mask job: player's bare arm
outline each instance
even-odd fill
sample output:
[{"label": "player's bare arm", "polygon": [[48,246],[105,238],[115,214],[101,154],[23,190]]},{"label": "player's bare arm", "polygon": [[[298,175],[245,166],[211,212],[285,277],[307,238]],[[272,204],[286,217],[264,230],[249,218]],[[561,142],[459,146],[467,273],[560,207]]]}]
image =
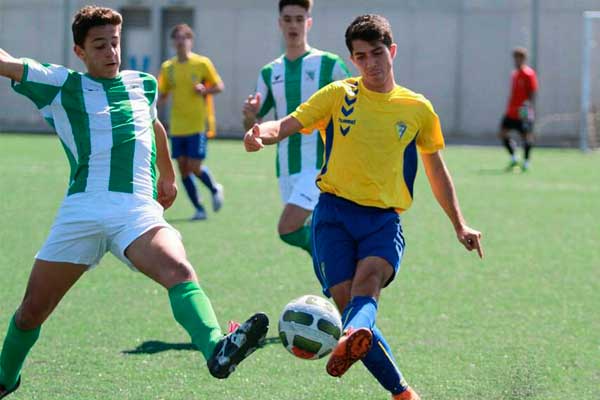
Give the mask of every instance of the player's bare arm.
[{"label": "player's bare arm", "polygon": [[224,89],[225,87],[223,82],[221,81],[214,85],[208,85],[208,86],[201,83],[195,84],[193,89],[197,92],[196,93],[202,96],[205,96],[211,94],[216,94],[221,93]]},{"label": "player's bare arm", "polygon": [[250,130],[254,124],[262,122],[257,116],[260,110],[261,102],[261,97],[260,93],[256,93],[256,94],[248,96],[244,103],[242,112],[243,116],[243,124],[245,130]]},{"label": "player's bare arm", "polygon": [[255,124],[251,129],[247,131],[244,137],[244,144],[247,152],[252,152],[262,149],[266,145],[272,145],[288,137],[294,133],[300,131],[303,127],[298,120],[290,116],[286,116],[285,118],[275,121],[269,121],[259,124]]},{"label": "player's bare arm", "polygon": [[23,74],[24,68],[22,61],[13,57],[8,53],[4,49],[0,48],[0,76],[3,76],[18,82],[20,82]]},{"label": "player's bare arm", "polygon": [[175,181],[175,172],[169,156],[168,140],[166,130],[160,121],[157,118],[154,123],[154,127],[156,144],[156,161],[159,172],[159,178],[157,183],[158,197],[158,202],[166,209],[172,205],[177,195],[177,187]]},{"label": "player's bare arm", "polygon": [[435,197],[438,202],[448,216],[452,223],[456,232],[458,239],[465,247],[468,251],[476,250],[480,258],[483,258],[484,253],[481,241],[482,233],[467,226],[462,214],[452,179],[440,152],[439,151],[429,154],[422,154],[422,159],[429,182]]}]

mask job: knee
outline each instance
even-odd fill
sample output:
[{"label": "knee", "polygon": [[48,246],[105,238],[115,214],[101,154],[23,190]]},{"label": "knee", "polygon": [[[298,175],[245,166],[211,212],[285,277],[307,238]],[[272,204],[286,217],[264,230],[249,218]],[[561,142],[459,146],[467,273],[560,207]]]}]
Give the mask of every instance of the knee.
[{"label": "knee", "polygon": [[358,292],[359,294],[374,295],[379,292],[382,286],[382,277],[377,274],[357,274],[353,281],[353,292]]},{"label": "knee", "polygon": [[[304,223],[301,224],[295,221],[285,218],[281,218],[279,222],[277,227],[278,233],[280,236],[288,234],[296,231],[301,228],[302,228],[303,224]],[[286,241],[284,240],[282,236],[282,240]]]},{"label": "knee", "polygon": [[187,261],[183,262],[177,262],[173,262],[168,264],[164,269],[161,279],[160,283],[167,288],[169,288],[183,282],[192,281],[196,281],[197,277],[193,268],[191,264]]},{"label": "knee", "polygon": [[188,176],[189,174],[188,168],[187,167],[185,163],[180,163],[182,162],[178,163],[178,167],[181,177],[184,178]]}]

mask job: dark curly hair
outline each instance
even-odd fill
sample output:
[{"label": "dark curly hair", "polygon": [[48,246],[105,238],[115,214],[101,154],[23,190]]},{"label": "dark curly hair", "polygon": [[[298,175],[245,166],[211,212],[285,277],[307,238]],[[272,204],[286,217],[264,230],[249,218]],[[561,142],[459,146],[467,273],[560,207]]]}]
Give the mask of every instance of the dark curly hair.
[{"label": "dark curly hair", "polygon": [[393,37],[391,27],[389,21],[380,15],[372,14],[358,16],[348,27],[345,34],[345,43],[351,54],[353,50],[352,43],[355,40],[362,40],[370,43],[375,42],[382,42],[385,46],[389,48],[393,42]]},{"label": "dark curly hair", "polygon": [[114,25],[116,26],[121,25],[123,20],[121,14],[110,8],[101,7],[92,5],[88,5],[80,9],[74,17],[72,25],[73,40],[76,45],[83,47],[85,39],[89,30],[95,26]]}]

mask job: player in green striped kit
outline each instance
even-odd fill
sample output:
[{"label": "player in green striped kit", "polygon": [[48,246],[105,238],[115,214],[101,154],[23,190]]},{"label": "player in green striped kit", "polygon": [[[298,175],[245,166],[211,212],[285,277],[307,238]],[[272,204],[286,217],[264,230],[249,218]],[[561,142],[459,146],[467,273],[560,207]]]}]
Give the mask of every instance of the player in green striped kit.
[{"label": "player in green striped kit", "polygon": [[97,264],[105,253],[109,251],[131,268],[138,270],[167,289],[174,316],[190,335],[193,343],[204,355],[211,375],[225,379],[240,362],[257,347],[268,328],[267,316],[258,312],[231,334],[223,336],[209,299],[199,286],[195,271],[187,258],[179,233],[164,220],[162,211],[172,204],[176,196],[175,174],[169,156],[166,132],[156,116],[157,82],[151,75],[135,71],[120,71],[120,40],[122,16],[112,9],[88,6],[76,13],[72,27],[76,53],[86,66],[87,73],[79,73],[58,65],[44,64],[28,59],[16,59],[0,48],[0,75],[11,79],[14,90],[30,99],[57,133],[66,153],[71,169],[68,190],[46,241],[36,256],[24,298],[9,324],[0,355],[0,399],[14,392],[21,384],[21,371],[25,358],[40,335],[41,326],[65,294],[88,269]]},{"label": "player in green striped kit", "polygon": [[[285,54],[263,67],[259,74],[256,93],[248,97],[243,107],[244,123],[246,131],[259,121],[273,108],[275,119],[289,114],[320,88],[334,81],[347,78],[349,74],[347,67],[339,56],[310,47],[307,41],[307,35],[312,25],[310,13],[312,6],[312,0],[279,0],[279,25],[285,39]],[[276,169],[281,196],[284,206],[278,225],[278,232],[282,241],[312,253],[311,231],[307,221],[318,200],[319,191],[315,184],[315,179],[321,168],[323,161],[323,143],[317,130],[310,135],[304,135],[297,133],[278,143]]]}]

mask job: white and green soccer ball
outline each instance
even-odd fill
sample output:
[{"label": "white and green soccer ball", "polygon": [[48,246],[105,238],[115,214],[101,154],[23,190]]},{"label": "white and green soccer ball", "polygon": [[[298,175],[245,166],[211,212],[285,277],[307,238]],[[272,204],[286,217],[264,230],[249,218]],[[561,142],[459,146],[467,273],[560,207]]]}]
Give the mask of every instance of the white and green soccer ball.
[{"label": "white and green soccer ball", "polygon": [[341,317],[335,306],[322,297],[314,295],[305,295],[288,303],[283,310],[279,320],[279,336],[284,347],[291,353],[299,358],[312,360],[321,358],[329,354],[336,345],[340,337],[342,330]]}]

